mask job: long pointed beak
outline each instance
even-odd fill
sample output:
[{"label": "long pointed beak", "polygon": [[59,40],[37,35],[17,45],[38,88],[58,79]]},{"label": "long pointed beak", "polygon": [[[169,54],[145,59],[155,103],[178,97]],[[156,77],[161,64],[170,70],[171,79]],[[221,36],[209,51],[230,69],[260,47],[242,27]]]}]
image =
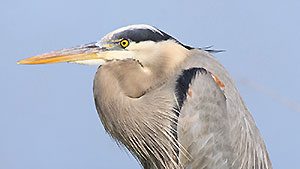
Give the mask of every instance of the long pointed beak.
[{"label": "long pointed beak", "polygon": [[101,59],[105,59],[105,54],[104,54],[107,49],[106,48],[102,48],[96,45],[96,43],[89,43],[91,44],[82,45],[77,47],[55,51],[48,53],[28,58],[18,61],[17,64],[47,64],[51,63],[68,62],[77,62],[91,60]]}]

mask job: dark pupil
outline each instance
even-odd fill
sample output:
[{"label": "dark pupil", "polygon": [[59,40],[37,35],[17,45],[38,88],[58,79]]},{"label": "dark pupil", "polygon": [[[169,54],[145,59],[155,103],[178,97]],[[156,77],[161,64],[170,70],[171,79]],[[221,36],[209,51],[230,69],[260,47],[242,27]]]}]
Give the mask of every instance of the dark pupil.
[{"label": "dark pupil", "polygon": [[127,44],[126,41],[123,41],[122,44],[124,46]]}]

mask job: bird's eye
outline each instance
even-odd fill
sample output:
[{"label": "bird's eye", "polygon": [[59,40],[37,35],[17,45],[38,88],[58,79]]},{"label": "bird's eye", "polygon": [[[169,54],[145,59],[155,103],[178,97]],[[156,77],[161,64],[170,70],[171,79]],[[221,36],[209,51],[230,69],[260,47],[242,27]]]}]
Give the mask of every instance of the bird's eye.
[{"label": "bird's eye", "polygon": [[120,45],[124,48],[128,47],[129,45],[129,41],[126,39],[124,39],[120,41]]}]

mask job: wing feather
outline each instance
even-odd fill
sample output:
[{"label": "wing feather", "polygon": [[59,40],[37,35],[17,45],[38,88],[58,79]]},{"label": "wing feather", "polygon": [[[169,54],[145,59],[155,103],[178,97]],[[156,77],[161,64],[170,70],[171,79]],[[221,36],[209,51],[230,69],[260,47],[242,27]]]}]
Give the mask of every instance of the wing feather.
[{"label": "wing feather", "polygon": [[[196,169],[206,168],[223,169],[230,168],[227,162],[231,156],[232,150],[230,146],[229,131],[230,128],[229,123],[226,105],[226,98],[223,92],[215,81],[212,74],[203,68],[191,68],[184,71],[177,81],[177,92],[182,94],[177,94],[179,100],[178,102],[182,104],[180,115],[178,121],[178,139],[180,143],[187,151],[189,153],[190,159],[180,153],[180,160],[185,168],[198,168]],[[191,91],[191,94],[187,93]]]}]

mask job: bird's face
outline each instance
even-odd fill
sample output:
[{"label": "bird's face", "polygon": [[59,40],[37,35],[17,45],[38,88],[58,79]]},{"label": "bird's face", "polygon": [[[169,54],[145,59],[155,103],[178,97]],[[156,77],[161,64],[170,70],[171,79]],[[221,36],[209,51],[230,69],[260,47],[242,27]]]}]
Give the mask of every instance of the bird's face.
[{"label": "bird's face", "polygon": [[123,27],[116,30],[110,33],[103,37],[100,41],[67,49],[63,49],[40,55],[25,59],[18,62],[18,64],[43,64],[63,62],[67,62],[83,64],[93,64],[100,65],[106,62],[113,60],[135,59],[139,61],[144,64],[154,64],[157,58],[160,54],[161,48],[172,48],[172,45],[177,45],[184,48],[181,44],[172,37],[161,31],[151,26],[147,25],[130,25],[132,26]]}]

